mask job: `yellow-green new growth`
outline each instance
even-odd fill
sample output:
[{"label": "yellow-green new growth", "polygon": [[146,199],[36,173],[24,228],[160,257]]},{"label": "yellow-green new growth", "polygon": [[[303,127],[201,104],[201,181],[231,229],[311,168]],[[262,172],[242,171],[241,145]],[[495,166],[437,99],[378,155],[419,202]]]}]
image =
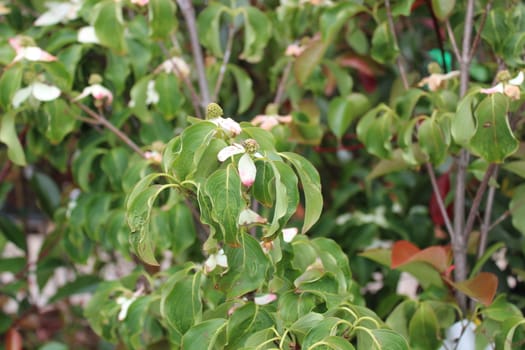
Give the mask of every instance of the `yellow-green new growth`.
[{"label": "yellow-green new growth", "polygon": [[209,104],[208,104],[206,112],[206,119],[212,119],[222,117],[223,113],[223,109],[216,103],[211,103]]}]

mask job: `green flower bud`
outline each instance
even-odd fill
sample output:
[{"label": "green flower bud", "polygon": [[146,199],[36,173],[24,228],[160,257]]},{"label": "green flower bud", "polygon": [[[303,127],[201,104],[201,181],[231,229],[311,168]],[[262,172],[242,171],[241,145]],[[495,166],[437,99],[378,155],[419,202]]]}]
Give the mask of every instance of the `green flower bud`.
[{"label": "green flower bud", "polygon": [[210,103],[209,105],[208,103],[206,114],[206,119],[210,119],[222,117],[223,113],[223,109],[216,103]]},{"label": "green flower bud", "polygon": [[243,144],[242,144],[245,149],[247,153],[252,154],[258,151],[259,147],[259,146],[256,140],[252,139],[247,139],[243,141]]}]

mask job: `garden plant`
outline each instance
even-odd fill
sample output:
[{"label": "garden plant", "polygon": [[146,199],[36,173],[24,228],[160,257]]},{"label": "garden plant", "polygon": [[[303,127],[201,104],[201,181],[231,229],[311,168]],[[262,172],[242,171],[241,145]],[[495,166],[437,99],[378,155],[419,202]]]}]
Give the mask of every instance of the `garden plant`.
[{"label": "garden plant", "polygon": [[0,338],[4,349],[346,349],[525,349],[524,317],[525,241],[525,185],[524,106],[525,4],[515,0],[268,0],[191,1],[187,0],[0,0]]}]

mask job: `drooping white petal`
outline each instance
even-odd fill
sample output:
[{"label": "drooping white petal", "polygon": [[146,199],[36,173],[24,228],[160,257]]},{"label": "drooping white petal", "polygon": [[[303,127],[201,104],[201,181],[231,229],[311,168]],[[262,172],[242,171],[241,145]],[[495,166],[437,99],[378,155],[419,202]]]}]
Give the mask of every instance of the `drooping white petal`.
[{"label": "drooping white petal", "polygon": [[270,293],[268,294],[262,295],[254,298],[254,301],[256,305],[265,305],[277,300],[277,295],[272,293]]},{"label": "drooping white petal", "polygon": [[508,81],[509,84],[516,85],[521,85],[523,82],[525,77],[522,71],[520,71],[516,77]]},{"label": "drooping white petal", "polygon": [[155,88],[155,82],[154,80],[150,80],[147,85],[146,98],[146,105],[154,104],[158,103],[160,98],[158,93]]},{"label": "drooping white petal", "polygon": [[32,90],[32,88],[33,87],[29,86],[16,91],[12,99],[12,104],[14,108],[18,108],[31,94]]},{"label": "drooping white petal", "polygon": [[296,227],[292,227],[290,228],[286,228],[282,230],[283,235],[283,239],[286,243],[290,243],[298,233],[298,229]]},{"label": "drooping white petal", "polygon": [[504,93],[504,87],[502,83],[497,84],[497,85],[490,88],[482,89],[479,91],[482,93],[489,94],[500,93]]},{"label": "drooping white petal", "polygon": [[245,150],[243,146],[235,143],[231,145],[224,148],[218,153],[217,157],[220,162],[223,162],[230,157],[237,154],[245,153]]},{"label": "drooping white petal", "polygon": [[252,224],[257,223],[263,224],[267,222],[267,219],[259,215],[259,214],[252,210],[248,208],[246,208],[240,213],[238,221],[239,225],[248,225]]},{"label": "drooping white petal", "polygon": [[99,100],[103,99],[107,99],[110,104],[113,100],[113,96],[110,90],[99,84],[94,84],[92,85],[91,86],[91,94],[95,99]]},{"label": "drooping white petal", "polygon": [[36,26],[48,26],[56,24],[68,20],[68,15],[71,10],[73,5],[69,3],[63,3],[51,2],[46,5],[49,10],[38,17],[34,24]]},{"label": "drooping white petal", "polygon": [[54,56],[45,51],[40,48],[35,46],[31,46],[31,47],[20,48],[22,57],[30,61],[39,61],[48,62],[55,61],[57,58]]},{"label": "drooping white petal", "polygon": [[225,254],[223,249],[220,249],[217,254],[217,259],[216,257],[217,265],[218,265],[222,267],[227,268],[228,266],[227,256]]},{"label": "drooping white petal", "polygon": [[256,175],[256,168],[255,164],[253,160],[249,154],[246,153],[240,158],[238,166],[239,174],[241,181],[244,186],[249,187],[254,183]]},{"label": "drooping white petal", "polygon": [[81,43],[94,43],[96,44],[101,43],[96,35],[95,28],[92,26],[87,26],[79,29],[77,36],[77,40]]},{"label": "drooping white petal", "polygon": [[32,84],[32,93],[35,98],[40,101],[51,101],[59,97],[61,93],[60,88],[59,90],[56,86],[44,84],[39,82],[36,82]]},{"label": "drooping white petal", "polygon": [[131,305],[136,299],[136,297],[128,298],[122,296],[116,299],[117,304],[121,305],[121,308],[118,315],[118,319],[119,321],[123,321],[127,316],[128,310]]}]

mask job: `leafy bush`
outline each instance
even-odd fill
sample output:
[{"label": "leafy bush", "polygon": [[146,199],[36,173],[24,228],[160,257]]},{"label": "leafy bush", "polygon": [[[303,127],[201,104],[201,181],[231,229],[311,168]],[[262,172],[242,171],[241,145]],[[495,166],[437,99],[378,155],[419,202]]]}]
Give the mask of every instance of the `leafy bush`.
[{"label": "leafy bush", "polygon": [[[66,344],[89,348],[328,349],[402,349],[517,348],[523,340],[523,200],[522,112],[524,5],[513,1],[298,1],[261,1],[85,0],[50,2],[19,0],[0,4],[0,63],[3,67],[0,82],[1,201],[0,232],[2,304],[7,312],[0,317],[5,349],[66,348]],[[420,288],[410,299],[397,291],[406,272],[415,277]],[[55,269],[67,270],[68,280],[48,299],[42,292],[54,284]],[[36,234],[30,223],[36,221],[47,225]],[[43,237],[42,246],[34,248],[34,237]],[[89,303],[74,299],[87,292]],[[381,286],[374,293],[371,282],[374,278]]]}]

